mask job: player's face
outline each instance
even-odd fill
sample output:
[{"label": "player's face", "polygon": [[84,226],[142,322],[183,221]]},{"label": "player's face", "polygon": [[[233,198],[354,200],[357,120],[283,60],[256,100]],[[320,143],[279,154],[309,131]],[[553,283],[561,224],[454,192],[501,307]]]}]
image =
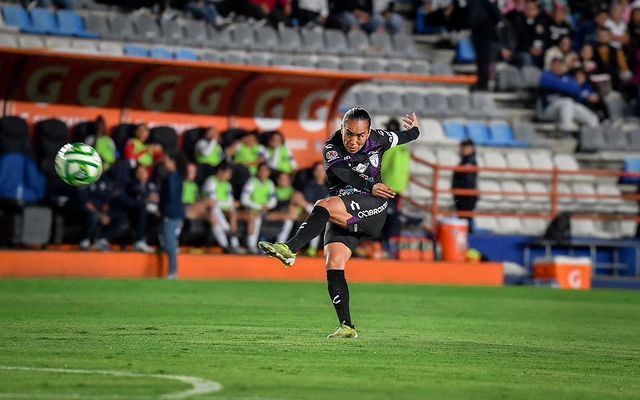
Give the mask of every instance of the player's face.
[{"label": "player's face", "polygon": [[358,152],[364,145],[370,134],[370,125],[368,121],[364,120],[347,120],[342,129],[343,144],[349,153],[354,154]]}]

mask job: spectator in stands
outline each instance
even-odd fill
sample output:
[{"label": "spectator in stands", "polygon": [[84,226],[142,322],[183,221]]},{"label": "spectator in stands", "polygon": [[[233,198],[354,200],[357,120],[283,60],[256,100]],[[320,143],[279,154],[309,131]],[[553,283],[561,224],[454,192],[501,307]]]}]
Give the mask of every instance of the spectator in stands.
[{"label": "spectator in stands", "polygon": [[304,26],[309,24],[313,24],[323,26],[327,23],[329,16],[329,4],[328,0],[299,0],[297,3],[297,7],[294,7],[294,17],[300,26]]},{"label": "spectator in stands", "polygon": [[[383,237],[382,235],[383,246],[388,253],[390,250],[389,241],[391,237],[400,236],[401,225],[399,211],[399,205],[408,188],[410,173],[410,169],[411,155],[406,145],[400,145],[391,148],[384,153],[381,166],[382,181],[393,190],[397,195],[393,198],[388,200],[388,212],[387,219],[383,228]],[[397,119],[392,119],[387,122],[385,129],[393,132],[397,132],[401,130],[400,124]],[[474,10],[471,2],[469,11]],[[396,255],[391,255],[393,259]]]},{"label": "spectator in stands", "polygon": [[598,68],[597,64],[594,59],[594,52],[592,44],[585,44],[582,48],[580,52],[579,59],[579,69],[583,70],[589,76],[598,73]]},{"label": "spectator in stands", "polygon": [[524,65],[536,65],[541,67],[543,64],[543,57],[548,35],[548,28],[550,24],[549,18],[545,14],[540,12],[539,6],[536,0],[527,0],[523,13],[516,14],[512,23],[516,33],[517,43],[517,50]]},{"label": "spectator in stands", "polygon": [[294,194],[294,189],[292,186],[292,180],[290,175],[286,173],[280,173],[277,178],[277,184],[275,188],[276,202],[275,208],[266,215],[266,220],[271,221],[281,221],[283,224],[281,229],[277,237],[277,242],[286,242],[293,227],[295,220],[298,219],[300,209],[292,203],[292,198]]},{"label": "spectator in stands", "polygon": [[627,33],[627,24],[624,18],[624,9],[622,5],[616,3],[611,8],[609,17],[603,26],[608,28],[611,33],[611,38],[610,45],[617,49],[620,49],[629,42],[629,37]]},{"label": "spectator in stands", "polygon": [[290,149],[286,146],[284,138],[281,132],[274,132],[269,136],[268,145],[266,149],[266,161],[271,169],[280,173],[290,174],[297,169],[297,164]]},{"label": "spectator in stands", "polygon": [[216,220],[213,212],[214,202],[210,197],[201,197],[199,187],[195,180],[197,173],[197,167],[193,164],[188,164],[187,169],[187,176],[183,183],[183,188],[182,201],[184,205],[186,219],[191,220],[203,220],[209,222],[212,232]]},{"label": "spectator in stands", "polygon": [[146,144],[149,137],[149,130],[145,123],[141,123],[136,128],[135,133],[135,137],[128,140],[125,146],[125,159],[130,162],[131,167],[135,167],[138,164],[149,168],[153,163],[155,157],[158,157],[161,152],[161,147],[156,144]]},{"label": "spectator in stands", "polygon": [[469,3],[468,23],[471,30],[471,38],[475,49],[478,80],[473,89],[488,91],[489,72],[491,57],[491,46],[493,38],[496,34],[495,29],[496,24],[502,19],[499,11],[495,4],[488,0],[471,0]]},{"label": "spectator in stands", "polygon": [[628,28],[630,43],[629,41],[628,59],[633,72],[633,82],[636,87],[636,94],[635,111],[637,116],[640,116],[640,2],[637,2],[632,5],[632,9]]},{"label": "spectator in stands", "polygon": [[597,126],[599,122],[598,116],[582,103],[588,103],[595,104],[600,101],[599,96],[591,91],[585,90],[581,86],[576,80],[567,73],[567,68],[564,62],[561,58],[557,58],[552,61],[550,70],[543,71],[539,84],[540,88],[542,105],[542,116],[545,118],[553,118],[559,122],[559,129],[566,131],[574,131],[578,128],[576,124],[582,124],[593,127]]},{"label": "spectator in stands", "polygon": [[264,214],[273,209],[277,204],[275,189],[275,185],[269,178],[271,171],[268,165],[264,161],[257,166],[257,174],[249,179],[243,188],[241,198],[241,203],[247,212],[242,213],[241,218],[246,221],[248,226],[247,245],[249,252],[256,255],[258,252],[257,244]]},{"label": "spectator in stands", "polygon": [[268,20],[274,27],[288,22],[292,14],[292,0],[242,0],[244,4],[245,15],[260,20]]},{"label": "spectator in stands", "polygon": [[611,32],[606,28],[600,28],[598,31],[598,39],[595,48],[595,60],[598,66],[598,71],[602,73],[606,73],[610,75],[613,88],[616,90],[621,90],[625,83],[629,81],[632,75],[628,65],[626,57],[622,49],[614,47],[611,43],[612,39]]},{"label": "spectator in stands", "polygon": [[569,9],[565,6],[557,5],[553,8],[552,20],[549,26],[549,45],[557,46],[561,40],[565,37],[573,38],[574,30],[569,22],[568,13]]},{"label": "spectator in stands", "polygon": [[552,60],[556,58],[561,58],[570,70],[574,70],[580,67],[580,60],[577,54],[572,49],[572,42],[569,36],[565,36],[558,41],[558,44],[550,48],[545,52],[544,59],[544,69],[550,69]]},{"label": "spectator in stands", "polygon": [[112,138],[108,135],[104,118],[101,115],[96,118],[95,125],[95,148],[103,162],[103,169],[106,170],[116,161],[116,147]]},{"label": "spectator in stands", "polygon": [[187,175],[187,161],[185,156],[179,151],[174,151],[164,156],[164,166],[167,172],[166,176],[162,179],[160,187],[160,212],[163,219],[162,236],[163,246],[169,257],[169,272],[168,279],[177,279],[177,262],[178,240],[185,215],[184,207],[182,202],[183,182]]},{"label": "spectator in stands", "polygon": [[402,32],[403,28],[403,18],[395,10],[395,2],[390,0],[373,0],[373,9],[374,15],[379,16],[386,31],[390,34],[396,34]]},{"label": "spectator in stands", "polygon": [[37,7],[47,8],[50,7],[54,7],[58,9],[74,9],[76,4],[76,0],[36,0]]},{"label": "spectator in stands", "polygon": [[147,244],[146,237],[149,213],[157,214],[158,210],[159,196],[156,185],[149,178],[150,174],[148,168],[139,165],[135,170],[134,176],[128,184],[125,192],[119,197],[119,201],[128,214],[129,218],[133,223],[135,236],[134,241],[134,250],[147,253],[152,253],[153,249]]},{"label": "spectator in stands", "polygon": [[423,0],[422,2],[425,14],[424,21],[425,23],[432,31],[436,32],[439,30],[449,30],[453,26],[453,22],[455,9],[455,5],[453,0]]},{"label": "spectator in stands", "polygon": [[[460,170],[453,173],[451,188],[453,189],[477,190],[477,171],[470,171]],[[459,167],[477,167],[476,154],[473,140],[467,139],[460,143],[460,160]],[[454,195],[454,206],[457,212],[472,212],[475,208],[478,197],[477,195],[462,194]],[[469,232],[473,231],[473,218],[462,214],[461,218],[467,219],[469,223]]]},{"label": "spectator in stands", "polygon": [[242,253],[237,236],[237,222],[238,218],[236,210],[236,205],[230,180],[232,176],[232,170],[230,164],[223,163],[218,166],[216,174],[207,178],[203,186],[203,191],[213,203],[212,206],[212,232],[218,243],[227,253]]},{"label": "spectator in stands", "polygon": [[231,151],[234,153],[233,159],[235,163],[242,165],[248,168],[252,175],[255,175],[257,170],[257,166],[266,160],[266,150],[263,146],[259,144],[257,133],[251,132],[243,136],[239,144],[235,145]]},{"label": "spectator in stands", "polygon": [[383,22],[380,17],[375,14],[374,13],[372,0],[346,0],[344,3],[344,8],[342,13],[342,17],[348,30],[358,30],[360,29],[368,33],[372,33],[384,28],[383,27]]},{"label": "spectator in stands", "polygon": [[185,7],[185,11],[189,12],[194,18],[203,20],[207,22],[212,25],[217,26],[222,24],[222,19],[216,7],[215,1],[209,0],[199,0],[197,1],[189,1]]},{"label": "spectator in stands", "polygon": [[225,154],[219,142],[217,127],[211,126],[205,131],[205,137],[197,141],[195,148],[196,161],[200,164],[204,164],[214,168],[216,167],[225,160]]},{"label": "spectator in stands", "polygon": [[632,49],[636,49],[640,47],[640,1],[633,4],[628,25],[627,30],[629,37],[629,47]]}]

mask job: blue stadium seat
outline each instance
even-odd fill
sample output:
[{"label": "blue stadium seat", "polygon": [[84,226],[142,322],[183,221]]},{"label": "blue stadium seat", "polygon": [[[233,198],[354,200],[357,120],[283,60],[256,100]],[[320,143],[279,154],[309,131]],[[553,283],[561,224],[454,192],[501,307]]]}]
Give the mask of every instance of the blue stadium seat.
[{"label": "blue stadium seat", "polygon": [[99,38],[100,35],[95,33],[86,31],[83,21],[79,14],[72,10],[59,10],[57,13],[57,17],[59,30],[62,34],[84,38]]},{"label": "blue stadium seat", "polygon": [[469,139],[473,140],[476,145],[484,145],[489,144],[490,140],[489,129],[485,124],[479,123],[468,123],[466,127],[468,133]]},{"label": "blue stadium seat", "polygon": [[174,55],[173,52],[165,48],[157,47],[152,47],[149,53],[149,56],[154,59],[170,59],[168,60],[174,59]]},{"label": "blue stadium seat", "polygon": [[33,26],[33,27],[38,33],[42,33],[56,35],[65,35],[59,28],[54,14],[49,10],[45,8],[35,8],[30,10],[30,14]]},{"label": "blue stadium seat", "polygon": [[18,27],[22,32],[33,33],[47,33],[45,32],[41,32],[35,29],[28,14],[24,8],[18,5],[6,5],[2,7],[2,11],[4,18],[5,23],[10,26]]},{"label": "blue stadium seat", "polygon": [[470,38],[469,37],[461,39],[458,43],[455,62],[458,64],[470,64],[475,63],[476,59],[476,53]]},{"label": "blue stadium seat", "polygon": [[199,59],[198,58],[197,54],[190,50],[181,48],[176,50],[175,55],[175,59],[178,60],[196,61]]},{"label": "blue stadium seat", "polygon": [[468,138],[467,132],[464,126],[461,122],[453,121],[446,121],[443,123],[443,127],[446,137],[460,141]]},{"label": "blue stadium seat", "polygon": [[134,45],[125,45],[123,49],[123,51],[124,55],[129,56],[138,57],[142,57],[144,58],[149,57],[149,51],[145,48],[140,46]]},{"label": "blue stadium seat", "polygon": [[495,122],[490,125],[490,136],[489,140],[487,144],[493,146],[520,147],[528,147],[528,143],[519,141],[515,139],[514,134],[510,126],[505,122]]},{"label": "blue stadium seat", "polygon": [[[640,173],[640,158],[628,158],[624,160],[623,169],[624,172],[636,173]],[[621,181],[622,183],[631,184],[636,184],[640,183],[640,177],[623,177]]]}]

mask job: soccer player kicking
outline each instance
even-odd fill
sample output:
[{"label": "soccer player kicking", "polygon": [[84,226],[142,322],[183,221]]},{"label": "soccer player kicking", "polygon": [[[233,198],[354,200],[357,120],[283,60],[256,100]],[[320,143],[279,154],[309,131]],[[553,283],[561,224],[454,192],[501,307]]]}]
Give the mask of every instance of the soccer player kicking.
[{"label": "soccer player kicking", "polygon": [[418,121],[415,114],[405,115],[402,120],[404,130],[399,132],[371,129],[371,118],[368,112],[361,108],[353,108],[344,115],[341,128],[327,139],[323,152],[331,197],[317,201],[309,216],[301,225],[294,236],[285,243],[260,242],[259,246],[267,255],[278,258],[287,268],[294,264],[297,252],[320,233],[325,226],[324,246],[329,295],[337,314],[340,326],[328,338],[356,338],[358,334],[351,320],[349,308],[349,292],[344,271],[346,264],[363,236],[377,236],[381,231],[387,215],[387,201],[396,195],[388,186],[381,182],[381,162],[383,153],[390,148],[415,140],[419,136]]}]

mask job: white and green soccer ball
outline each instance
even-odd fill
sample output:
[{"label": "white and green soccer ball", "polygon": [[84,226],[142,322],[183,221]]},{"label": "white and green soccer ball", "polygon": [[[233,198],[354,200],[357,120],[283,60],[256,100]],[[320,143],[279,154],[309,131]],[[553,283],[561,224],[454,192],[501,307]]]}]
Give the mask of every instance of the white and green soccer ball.
[{"label": "white and green soccer ball", "polygon": [[92,147],[83,143],[70,143],[65,145],[58,151],[55,161],[55,169],[58,176],[66,183],[73,186],[82,186],[89,185],[97,181],[102,173],[102,159],[96,150]]}]

